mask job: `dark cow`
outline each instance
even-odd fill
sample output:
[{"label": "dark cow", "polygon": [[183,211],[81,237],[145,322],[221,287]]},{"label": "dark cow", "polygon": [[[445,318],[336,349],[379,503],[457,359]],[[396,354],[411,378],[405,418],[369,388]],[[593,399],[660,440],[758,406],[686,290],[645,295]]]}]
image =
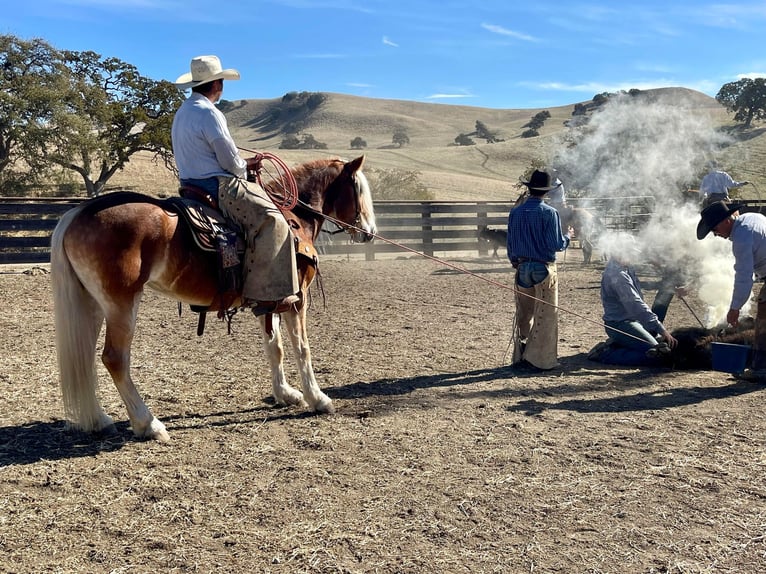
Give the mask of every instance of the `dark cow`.
[{"label": "dark cow", "polygon": [[749,317],[741,320],[736,328],[728,327],[719,327],[711,329],[700,327],[687,327],[674,330],[671,334],[679,341],[672,354],[672,366],[677,369],[685,369],[692,370],[696,369],[705,370],[712,369],[712,342],[718,342],[747,345],[752,345],[754,338],[754,319]]}]

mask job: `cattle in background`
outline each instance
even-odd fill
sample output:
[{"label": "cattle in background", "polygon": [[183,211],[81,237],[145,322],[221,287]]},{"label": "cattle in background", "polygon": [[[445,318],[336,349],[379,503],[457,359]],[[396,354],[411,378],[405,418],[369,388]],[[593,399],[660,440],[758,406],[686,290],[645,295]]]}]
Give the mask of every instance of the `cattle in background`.
[{"label": "cattle in background", "polygon": [[492,229],[485,225],[480,228],[478,235],[479,240],[487,242],[493,250],[493,256],[498,258],[498,248],[507,248],[507,230],[503,229]]}]

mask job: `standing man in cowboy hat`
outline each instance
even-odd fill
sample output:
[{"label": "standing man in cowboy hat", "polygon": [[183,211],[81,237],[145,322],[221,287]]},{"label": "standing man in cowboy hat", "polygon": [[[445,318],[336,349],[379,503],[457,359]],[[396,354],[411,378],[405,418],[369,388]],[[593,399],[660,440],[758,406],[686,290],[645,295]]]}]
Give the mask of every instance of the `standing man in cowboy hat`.
[{"label": "standing man in cowboy hat", "polygon": [[530,197],[522,204],[510,211],[508,222],[507,254],[516,272],[515,276],[516,298],[516,325],[514,332],[513,366],[521,370],[548,370],[557,366],[558,320],[557,316],[558,298],[558,286],[556,264],[556,252],[563,251],[568,247],[570,238],[562,232],[559,214],[555,209],[543,202],[543,195],[556,187],[555,178],[549,171],[535,170],[528,181],[523,182],[528,188]]},{"label": "standing man in cowboy hat", "polygon": [[292,235],[286,220],[264,190],[258,184],[246,182],[247,169],[256,169],[258,160],[254,158],[246,160],[239,155],[237,147],[229,132],[225,116],[214,105],[222,96],[224,80],[237,80],[241,77],[236,69],[223,69],[218,56],[206,55],[191,59],[190,72],[179,77],[174,84],[183,90],[191,88],[191,96],[183,103],[175,114],[171,133],[173,149],[181,184],[200,187],[218,199],[222,213],[245,230],[247,246],[243,265],[244,275],[242,305],[251,308],[256,315],[284,312],[300,302]]},{"label": "standing man in cowboy hat", "polygon": [[[735,260],[734,268],[735,276],[733,292],[729,310],[725,320],[734,327],[739,323],[740,309],[749,299],[752,293],[754,276],[760,281],[766,279],[766,216],[759,213],[739,213],[742,205],[720,201],[710,205],[703,210],[696,231],[698,239],[703,239],[712,231],[716,236],[728,239],[732,242],[732,250]],[[758,295],[755,322],[755,333],[751,368],[738,375],[741,379],[766,383],[766,290],[762,287]]]}]

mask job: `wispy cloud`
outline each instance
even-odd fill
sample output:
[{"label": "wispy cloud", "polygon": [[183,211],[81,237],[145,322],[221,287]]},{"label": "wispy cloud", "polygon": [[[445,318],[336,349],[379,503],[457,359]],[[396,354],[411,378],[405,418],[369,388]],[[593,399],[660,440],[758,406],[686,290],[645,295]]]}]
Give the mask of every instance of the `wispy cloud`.
[{"label": "wispy cloud", "polygon": [[371,88],[375,86],[372,84],[357,82],[348,82],[346,85],[350,87],[359,88]]},{"label": "wispy cloud", "polygon": [[386,36],[383,36],[382,41],[383,44],[386,45],[393,47],[399,47],[399,44],[396,43],[391,40]]},{"label": "wispy cloud", "polygon": [[455,93],[452,94],[448,93],[438,93],[427,96],[425,99],[455,99],[468,98],[472,98],[477,97],[470,94],[460,93],[461,94]]},{"label": "wispy cloud", "polygon": [[481,27],[495,34],[506,36],[525,41],[534,42],[540,41],[538,39],[530,35],[510,30],[501,26],[482,22]]},{"label": "wispy cloud", "polygon": [[699,21],[707,25],[729,29],[742,29],[751,26],[757,22],[759,26],[766,17],[766,6],[760,3],[750,5],[729,3],[711,4],[696,11],[696,15]]},{"label": "wispy cloud", "polygon": [[702,80],[692,83],[666,79],[658,79],[656,80],[643,80],[612,83],[590,82],[573,84],[558,82],[518,82],[519,86],[538,90],[580,93],[591,95],[607,92],[612,93],[634,89],[643,90],[681,86],[708,94],[716,92],[721,85],[709,80]]},{"label": "wispy cloud", "polygon": [[740,79],[747,79],[766,78],[766,72],[747,72],[749,73],[737,74],[736,78]]}]

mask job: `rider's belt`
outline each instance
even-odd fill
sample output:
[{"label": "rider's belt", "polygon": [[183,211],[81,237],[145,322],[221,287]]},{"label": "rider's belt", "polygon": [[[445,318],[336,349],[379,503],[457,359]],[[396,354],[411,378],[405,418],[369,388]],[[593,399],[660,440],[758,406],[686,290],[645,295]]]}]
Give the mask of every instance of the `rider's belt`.
[{"label": "rider's belt", "polygon": [[546,265],[556,262],[551,262],[534,259],[530,258],[520,257],[516,257],[512,260],[519,263],[519,264],[523,263],[532,262],[540,263]]}]

